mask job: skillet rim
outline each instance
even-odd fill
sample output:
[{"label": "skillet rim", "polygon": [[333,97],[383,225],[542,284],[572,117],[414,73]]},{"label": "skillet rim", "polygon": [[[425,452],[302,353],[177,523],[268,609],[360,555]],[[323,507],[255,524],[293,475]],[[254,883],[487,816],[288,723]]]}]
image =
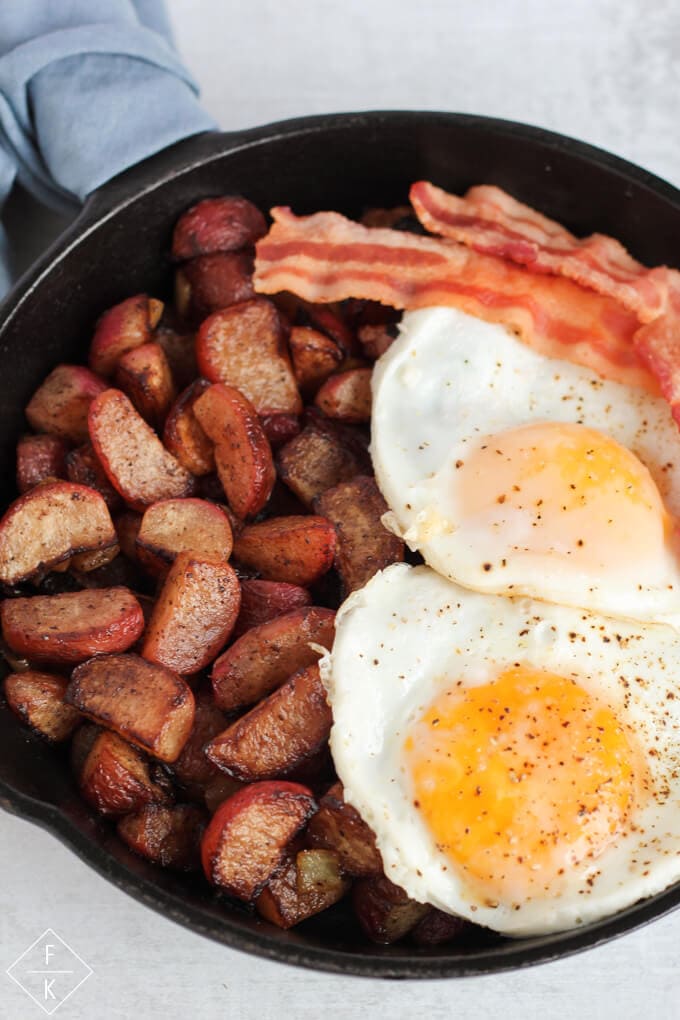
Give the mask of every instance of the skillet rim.
[{"label": "skillet rim", "polygon": [[[444,951],[421,957],[407,947],[390,947],[389,955],[379,956],[379,949],[354,954],[334,948],[303,946],[285,941],[277,930],[268,926],[258,933],[245,929],[237,914],[224,913],[219,920],[141,875],[133,873],[92,838],[87,838],[57,806],[27,795],[0,779],[0,807],[48,830],[105,879],[170,920],[232,948],[280,962],[339,974],[374,977],[431,979],[497,973],[560,959],[609,941],[665,915],[680,906],[680,884],[591,925],[566,932],[524,940],[510,941],[459,957]],[[353,113],[324,114],[284,120],[237,132],[207,132],[188,138],[158,153],[106,183],[89,197],[82,211],[33,266],[21,277],[0,307],[0,341],[24,302],[38,296],[40,285],[66,255],[89,234],[139,198],[200,166],[205,166],[228,154],[273,142],[282,137],[309,135],[369,126],[376,131],[387,122],[423,128],[429,123],[457,125],[538,143],[555,152],[565,152],[648,189],[680,210],[680,190],[651,172],[595,146],[546,129],[499,118],[440,111],[382,110]]]}]

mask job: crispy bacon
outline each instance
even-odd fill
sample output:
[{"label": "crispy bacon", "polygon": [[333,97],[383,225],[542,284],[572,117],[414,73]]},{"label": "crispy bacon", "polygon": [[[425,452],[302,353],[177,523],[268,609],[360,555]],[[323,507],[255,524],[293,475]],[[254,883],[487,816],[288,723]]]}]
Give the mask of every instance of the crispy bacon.
[{"label": "crispy bacon", "polygon": [[640,327],[634,336],[634,345],[639,355],[658,381],[662,395],[670,406],[675,423],[680,427],[680,290],[672,290],[670,294],[670,306],[667,313],[653,321]]},{"label": "crispy bacon", "polygon": [[620,304],[636,314],[642,325],[633,337],[634,348],[658,383],[662,394],[670,406],[675,420],[680,427],[680,272],[664,267],[647,268],[632,258],[617,240],[598,234],[579,240],[558,224],[519,202],[498,188],[490,186],[472,187],[463,198],[451,195],[427,182],[421,181],[411,186],[410,197],[419,220],[428,230],[471,246],[475,251],[496,255],[526,266],[531,272],[561,275],[581,285],[618,300]]},{"label": "crispy bacon", "polygon": [[500,257],[528,267],[533,273],[544,273],[564,276],[585,287],[616,299],[643,322],[649,322],[665,312],[668,304],[668,271],[663,268],[648,269],[631,257],[617,239],[598,234],[579,240],[563,227],[493,186],[475,186],[462,197],[452,195],[428,182],[420,181],[411,186],[410,197],[417,217],[427,230],[462,243],[481,253]]},{"label": "crispy bacon", "polygon": [[310,302],[336,302],[350,297],[374,300],[403,310],[438,305],[454,306],[483,319],[504,324],[518,334],[526,344],[550,357],[563,358],[588,366],[603,376],[658,392],[657,383],[631,342],[639,320],[616,300],[584,288],[564,277],[533,273],[496,256],[482,254],[451,240],[425,237],[384,228],[367,228],[331,211],[298,218],[288,208],[273,208],[274,225],[256,247],[255,288],[261,293],[291,292]]}]

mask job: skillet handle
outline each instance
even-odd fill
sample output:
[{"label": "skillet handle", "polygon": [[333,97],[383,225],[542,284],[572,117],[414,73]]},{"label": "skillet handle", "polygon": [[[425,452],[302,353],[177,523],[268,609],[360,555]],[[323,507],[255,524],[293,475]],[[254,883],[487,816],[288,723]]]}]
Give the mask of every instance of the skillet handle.
[{"label": "skillet handle", "polygon": [[173,144],[116,176],[89,195],[74,224],[79,234],[111,215],[147,189],[156,186],[159,182],[180,176],[197,164],[216,159],[238,147],[247,139],[249,131],[237,132],[203,132]]}]

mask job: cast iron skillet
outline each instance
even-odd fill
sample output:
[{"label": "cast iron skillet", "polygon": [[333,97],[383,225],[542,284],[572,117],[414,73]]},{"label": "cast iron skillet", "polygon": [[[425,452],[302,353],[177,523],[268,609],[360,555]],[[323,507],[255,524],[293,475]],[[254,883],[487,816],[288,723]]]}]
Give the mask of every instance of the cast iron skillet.
[{"label": "cast iron skillet", "polygon": [[[167,255],[172,227],[180,212],[199,198],[221,193],[242,193],[265,209],[275,204],[291,205],[298,214],[331,208],[355,215],[369,205],[387,206],[404,202],[411,181],[424,177],[458,193],[474,183],[495,183],[582,235],[595,230],[617,236],[642,262],[678,264],[677,240],[680,235],[680,192],[649,173],[589,146],[555,134],[509,122],[456,114],[381,112],[305,118],[236,134],[205,134],[176,145],[112,181],[91,197],[78,219],[16,287],[0,312],[0,352],[4,390],[0,413],[0,463],[3,506],[14,496],[14,445],[24,426],[23,409],[34,389],[56,362],[82,360],[97,314],[129,294],[145,290],[162,297],[169,292],[171,273]],[[389,977],[447,977],[504,970],[561,957],[612,938],[652,920],[680,904],[680,885],[611,918],[573,932],[513,941],[481,933],[473,944],[420,950],[411,946],[369,946],[342,904],[289,932],[280,932],[233,903],[215,898],[202,880],[173,876],[132,855],[118,840],[112,827],[91,814],[79,797],[70,776],[66,755],[30,735],[0,702],[0,805],[49,829],[98,872],[140,901],[187,927],[233,947],[281,961],[336,972]]]}]

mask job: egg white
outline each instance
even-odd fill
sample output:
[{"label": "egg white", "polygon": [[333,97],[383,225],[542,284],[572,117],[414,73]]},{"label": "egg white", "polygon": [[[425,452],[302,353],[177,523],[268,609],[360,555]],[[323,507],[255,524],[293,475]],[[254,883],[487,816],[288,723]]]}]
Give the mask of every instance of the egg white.
[{"label": "egg white", "polygon": [[[426,568],[397,564],[376,575],[364,588],[351,595],[337,613],[334,647],[319,663],[334,715],[330,749],[347,799],[374,830],[388,877],[417,899],[512,936],[546,933],[573,928],[609,915],[662,890],[680,878],[680,635],[668,626],[633,624],[525,598],[490,596],[463,589]],[[413,803],[402,751],[405,734],[443,687],[460,678],[471,684],[483,683],[517,662],[577,680],[584,688],[608,704],[624,724],[633,727],[646,758],[655,792],[637,811],[634,830],[620,835],[594,863],[574,869],[563,889],[544,895],[534,894],[520,903],[489,906],[463,882],[435,842]]]},{"label": "egg white", "polygon": [[[633,452],[650,472],[668,512],[674,517],[680,516],[680,438],[666,401],[639,388],[603,379],[588,368],[535,353],[504,328],[448,308],[433,308],[404,314],[399,337],[378,362],[373,373],[372,456],[377,482],[390,508],[386,523],[441,574],[472,589],[494,593],[520,594],[636,620],[665,621],[680,625],[680,572],[676,549],[663,543],[655,556],[630,565],[624,548],[614,567],[602,570],[589,562],[587,571],[568,561],[514,553],[512,527],[506,523],[494,536],[488,527],[461,527],[461,506],[456,504],[456,466],[486,437],[526,424],[549,422],[580,424],[597,430]],[[489,559],[505,568],[490,570]]]}]

